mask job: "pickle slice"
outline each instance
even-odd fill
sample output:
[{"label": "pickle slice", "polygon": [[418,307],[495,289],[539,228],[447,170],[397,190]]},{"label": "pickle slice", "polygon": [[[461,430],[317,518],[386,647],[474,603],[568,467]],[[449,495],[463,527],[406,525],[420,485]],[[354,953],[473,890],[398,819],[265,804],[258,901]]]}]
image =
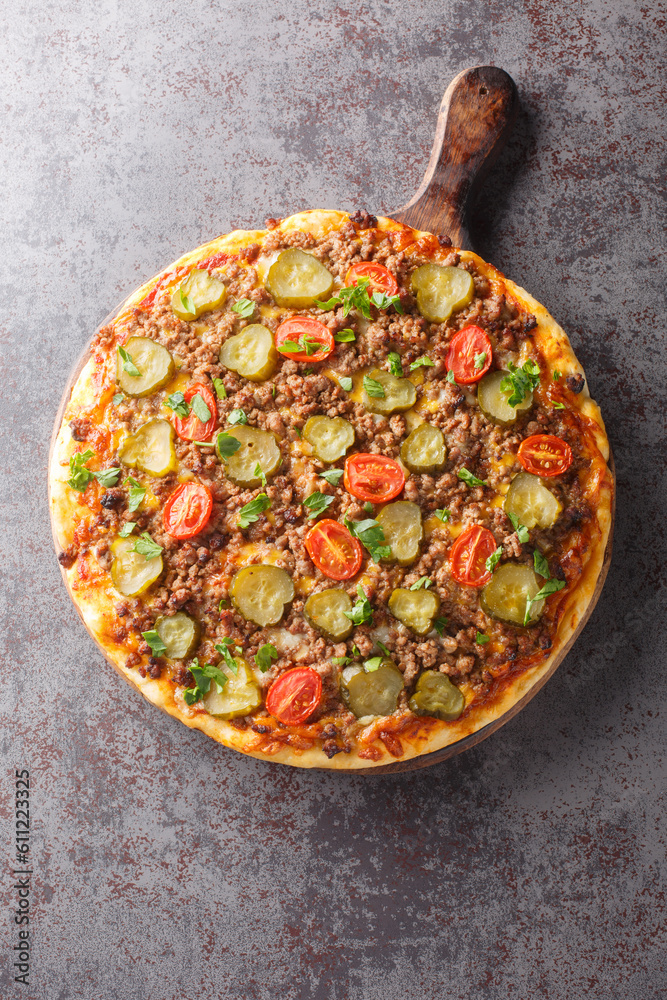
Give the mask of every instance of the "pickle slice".
[{"label": "pickle slice", "polygon": [[403,443],[400,450],[400,457],[404,464],[414,473],[427,473],[442,468],[445,463],[447,454],[442,431],[438,428],[426,422],[414,428]]},{"label": "pickle slice", "polygon": [[238,669],[237,674],[227,673],[228,681],[220,693],[213,681],[209,690],[202,700],[202,704],[209,714],[221,719],[229,719],[241,716],[247,715],[261,704],[261,694],[260,689],[247,662],[240,658],[236,658]]},{"label": "pickle slice", "polygon": [[343,640],[352,632],[352,622],[344,613],[352,611],[352,601],[345,591],[338,589],[329,589],[324,591],[313,594],[306,600],[303,613],[307,622],[326,636],[336,642]]},{"label": "pickle slice", "polygon": [[208,271],[195,269],[175,291],[172,296],[171,305],[173,312],[182,320],[194,320],[204,313],[218,308],[224,303],[227,293],[226,287],[222,281],[210,275]]},{"label": "pickle slice", "polygon": [[183,659],[191,655],[198,645],[201,633],[200,623],[185,612],[180,611],[171,617],[161,616],[156,620],[155,629],[166,648],[163,655],[171,659]]},{"label": "pickle slice", "polygon": [[[482,590],[480,596],[480,605],[486,614],[504,623],[516,626],[523,626],[524,619],[528,600],[533,598],[541,588],[533,569],[529,565],[508,562],[499,566],[495,571],[491,580]],[[531,615],[528,625],[538,620],[544,608],[545,601],[541,600],[531,606]]]},{"label": "pickle slice", "polygon": [[147,337],[130,337],[123,346],[140,375],[130,375],[124,368],[124,360],[117,351],[117,369],[116,380],[119,386],[127,395],[137,398],[148,396],[169,382],[174,377],[175,369],[173,357],[166,348]]},{"label": "pickle slice", "polygon": [[474,295],[474,281],[469,272],[460,268],[427,263],[416,269],[411,278],[412,289],[416,294],[418,308],[424,318],[432,322],[442,323],[447,321],[452,312],[458,311],[470,303]]},{"label": "pickle slice", "polygon": [[177,468],[177,459],[174,446],[174,429],[168,421],[156,418],[145,423],[132,435],[125,439],[118,451],[118,457],[121,462],[131,468],[135,468],[154,476],[163,476]]},{"label": "pickle slice", "polygon": [[501,390],[500,385],[503,379],[509,372],[497,370],[489,373],[482,378],[478,384],[477,391],[477,397],[480,408],[487,418],[501,426],[509,426],[516,421],[518,412],[527,410],[533,405],[533,394],[530,389],[522,402],[515,407],[508,404],[509,394]]},{"label": "pickle slice", "polygon": [[368,376],[379,383],[384,391],[384,397],[374,396],[369,396],[365,388],[363,394],[363,404],[366,409],[380,414],[387,415],[408,410],[415,404],[417,395],[415,386],[409,379],[396,377],[390,373],[379,369],[373,369]]},{"label": "pickle slice", "polygon": [[403,687],[403,677],[401,673],[390,659],[384,659],[376,670],[368,672],[360,666],[345,667],[341,676],[341,694],[344,701],[357,718],[368,716],[389,716],[396,710],[398,696]]},{"label": "pickle slice", "polygon": [[353,445],[355,438],[354,429],[348,421],[340,417],[331,418],[324,416],[315,416],[308,419],[304,427],[303,436],[311,445],[316,456],[326,462],[333,462],[345,455],[347,449]]},{"label": "pickle slice", "polygon": [[266,477],[270,478],[280,465],[281,455],[274,433],[243,425],[226,428],[226,433],[239,441],[241,446],[234,454],[226,458],[225,471],[228,477],[239,486],[248,487],[257,487],[262,483],[261,478],[255,475],[255,470],[258,464]]},{"label": "pickle slice", "polygon": [[239,570],[232,579],[229,591],[232,602],[238,611],[247,619],[262,627],[277,624],[283,615],[285,607],[294,598],[294,588],[291,578],[285,570],[272,565],[252,565]]},{"label": "pickle slice", "polygon": [[139,595],[147,590],[161,575],[163,568],[163,556],[159,555],[147,560],[145,556],[132,550],[137,539],[117,537],[111,544],[112,563],[111,570],[111,576],[114,586],[122,595],[130,597]]},{"label": "pickle slice", "polygon": [[504,509],[506,513],[515,515],[526,528],[538,527],[544,529],[551,527],[555,522],[562,510],[562,506],[555,496],[544,484],[543,480],[537,476],[526,472],[522,472],[514,477],[504,501]]},{"label": "pickle slice", "polygon": [[301,309],[313,305],[316,299],[322,299],[328,296],[333,287],[333,277],[329,270],[313,256],[297,248],[291,248],[281,253],[269,269],[265,285],[279,306]]},{"label": "pickle slice", "polygon": [[415,561],[419,554],[420,544],[423,538],[423,529],[421,511],[417,504],[407,501],[399,501],[385,505],[377,516],[377,521],[383,528],[386,543],[392,548],[392,559],[405,566]]},{"label": "pickle slice", "polygon": [[220,363],[243,377],[255,382],[264,381],[272,375],[278,362],[278,353],[275,347],[271,333],[267,327],[259,324],[251,324],[235,335],[226,340],[220,351]]},{"label": "pickle slice", "polygon": [[417,682],[415,693],[409,700],[409,708],[414,714],[431,716],[447,721],[456,720],[461,714],[465,706],[465,699],[462,693],[449,679],[446,675],[434,670],[427,670],[421,674]]},{"label": "pickle slice", "polygon": [[433,628],[433,621],[437,614],[440,607],[440,599],[437,594],[430,590],[422,589],[413,591],[409,589],[400,588],[393,591],[388,602],[390,613],[418,635],[425,635]]}]

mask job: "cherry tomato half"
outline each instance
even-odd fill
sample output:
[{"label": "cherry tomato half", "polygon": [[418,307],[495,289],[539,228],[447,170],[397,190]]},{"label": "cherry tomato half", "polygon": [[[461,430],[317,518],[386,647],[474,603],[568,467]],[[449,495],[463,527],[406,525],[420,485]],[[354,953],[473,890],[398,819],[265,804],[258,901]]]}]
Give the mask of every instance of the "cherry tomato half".
[{"label": "cherry tomato half", "polygon": [[446,367],[452,371],[457,382],[465,384],[471,384],[480,380],[490,368],[492,360],[492,345],[486,333],[479,326],[471,325],[459,331],[451,340],[446,360]]},{"label": "cherry tomato half", "polygon": [[320,703],[322,692],[322,682],[320,676],[310,667],[301,667],[288,670],[278,678],[270,687],[266,700],[266,709],[275,718],[286,725],[296,725],[304,722],[311,716]]},{"label": "cherry tomato half", "polygon": [[493,534],[487,529],[479,525],[473,525],[463,531],[454,543],[450,552],[450,571],[453,578],[462,584],[473,587],[482,587],[491,580],[492,574],[486,569],[486,559],[496,551],[497,545]]},{"label": "cherry tomato half", "polygon": [[552,477],[563,474],[571,465],[573,458],[570,446],[562,439],[552,435],[534,435],[525,439],[519,447],[517,455],[522,466],[528,472],[541,477]]},{"label": "cherry tomato half", "polygon": [[208,522],[212,512],[213,500],[211,492],[205,485],[188,482],[181,485],[171,494],[165,505],[163,513],[163,522],[166,532],[175,538],[180,539],[190,538],[201,532]]},{"label": "cherry tomato half", "polygon": [[[334,350],[335,344],[332,332],[324,324],[310,317],[297,316],[289,319],[280,324],[275,333],[275,343],[278,350],[285,357],[297,361],[319,362],[325,360]],[[285,349],[285,345],[296,344],[299,350]]]},{"label": "cherry tomato half", "polygon": [[335,580],[344,580],[353,577],[361,567],[363,552],[362,546],[358,539],[354,538],[345,526],[331,519],[322,519],[309,532],[305,540],[305,546],[316,567],[326,576]]},{"label": "cherry tomato half", "polygon": [[344,467],[344,486],[351,494],[359,499],[377,503],[389,501],[401,492],[405,483],[405,474],[400,464],[395,460],[385,456],[367,453],[358,453],[347,458]]},{"label": "cherry tomato half", "polygon": [[389,296],[395,296],[398,292],[398,286],[394,277],[388,269],[382,265],[374,262],[360,262],[350,266],[345,279],[345,285],[349,287],[356,286],[362,278],[370,279],[368,291],[371,295],[376,292],[384,293]]},{"label": "cherry tomato half", "polygon": [[213,433],[217,419],[217,408],[214,394],[210,387],[203,383],[194,383],[188,387],[184,394],[185,400],[189,405],[197,393],[203,400],[211,415],[208,421],[202,422],[192,410],[187,417],[183,418],[176,415],[174,421],[176,432],[180,438],[186,440],[207,441]]}]

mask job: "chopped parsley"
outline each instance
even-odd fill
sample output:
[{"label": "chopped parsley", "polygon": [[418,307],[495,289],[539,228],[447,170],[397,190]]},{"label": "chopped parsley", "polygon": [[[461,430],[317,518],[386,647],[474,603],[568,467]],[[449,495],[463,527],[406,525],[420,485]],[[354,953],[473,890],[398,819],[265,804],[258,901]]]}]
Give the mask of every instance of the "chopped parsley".
[{"label": "chopped parsley", "polygon": [[227,421],[229,425],[243,424],[247,424],[247,416],[245,412],[242,408],[234,408],[227,417]]},{"label": "chopped parsley", "polygon": [[490,640],[490,636],[484,634],[477,631],[476,634],[476,643],[482,645],[488,643]]},{"label": "chopped parsley", "polygon": [[488,572],[493,573],[503,553],[503,549],[500,545],[487,559],[485,564]]},{"label": "chopped parsley", "polygon": [[307,519],[312,519],[317,517],[321,514],[325,512],[328,507],[334,502],[335,497],[324,494],[320,492],[314,492],[304,499],[303,504],[308,510]]},{"label": "chopped parsley", "polygon": [[457,473],[458,478],[465,482],[470,487],[487,485],[487,483],[474,475],[464,467],[459,469]]},{"label": "chopped parsley", "polygon": [[337,485],[344,474],[344,470],[334,468],[323,471],[319,474],[321,478],[325,479],[326,482],[333,486]]},{"label": "chopped parsley", "polygon": [[566,408],[564,403],[560,402],[554,402],[553,405],[554,409],[564,409]]},{"label": "chopped parsley", "polygon": [[403,377],[403,369],[400,355],[396,352],[388,352],[387,360],[391,374],[397,377]]},{"label": "chopped parsley", "polygon": [[259,463],[257,463],[254,470],[253,475],[260,479],[261,484],[265,489],[267,485],[267,478],[262,469]]},{"label": "chopped parsley", "polygon": [[385,390],[381,383],[367,375],[363,375],[363,388],[369,397],[376,398],[385,398],[386,395]]},{"label": "chopped parsley", "polygon": [[146,562],[161,555],[163,547],[157,544],[145,530],[136,541],[133,550],[145,556]]},{"label": "chopped parsley", "polygon": [[123,363],[122,366],[125,372],[132,377],[140,377],[141,373],[135,364],[130,354],[125,348],[118,346],[118,352]]},{"label": "chopped parsley", "polygon": [[233,436],[223,431],[218,433],[215,446],[219,458],[223,461],[232,456],[241,446],[241,442]]},{"label": "chopped parsley", "polygon": [[442,638],[445,626],[448,624],[448,618],[444,617],[436,617],[433,622],[433,627],[436,631]]},{"label": "chopped parsley", "polygon": [[378,669],[382,662],[383,658],[382,656],[376,656],[364,661],[363,665],[366,672],[374,672]]},{"label": "chopped parsley", "polygon": [[481,370],[486,362],[487,352],[483,351],[475,355],[474,360],[474,366],[476,370]]},{"label": "chopped parsley", "polygon": [[119,537],[125,538],[131,535],[133,531],[136,526],[136,522],[127,522],[118,532]]},{"label": "chopped parsley", "polygon": [[522,366],[518,367],[511,362],[508,363],[508,374],[504,376],[500,383],[500,390],[508,395],[508,404],[513,407],[517,406],[539,385],[540,377],[540,369],[537,363],[529,359]]},{"label": "chopped parsley", "polygon": [[563,580],[549,579],[533,598],[527,598],[526,609],[523,625],[527,625],[530,621],[532,605],[544,599],[548,596],[563,589],[566,584]]},{"label": "chopped parsley", "polygon": [[435,363],[431,359],[426,356],[422,356],[414,361],[409,365],[409,370],[413,371],[420,367],[434,367]]},{"label": "chopped parsley", "polygon": [[259,519],[260,514],[271,506],[271,501],[266,493],[260,493],[256,498],[242,507],[239,513],[239,517],[238,526],[243,529]]},{"label": "chopped parsley", "polygon": [[186,401],[183,392],[177,391],[170,395],[164,402],[165,407],[169,408],[180,417],[184,418],[188,416],[190,412],[190,407]]},{"label": "chopped parsley", "polygon": [[363,506],[364,511],[367,513],[373,513],[374,509],[374,505],[371,501],[366,501]]},{"label": "chopped parsley", "polygon": [[231,310],[237,314],[242,318],[248,318],[253,315],[255,308],[255,304],[253,301],[246,298],[241,298],[231,306]]},{"label": "chopped parsley", "polygon": [[451,520],[451,512],[447,509],[444,508],[440,509],[436,509],[434,513],[437,518],[446,523]]},{"label": "chopped parsley", "polygon": [[455,386],[458,386],[458,383],[456,381],[453,370],[449,369],[446,376],[446,381]]},{"label": "chopped parsley", "polygon": [[350,658],[346,656],[340,657],[331,657],[331,663],[336,666],[344,667],[346,665],[351,662]]},{"label": "chopped parsley", "polygon": [[323,348],[322,342],[306,335],[302,335],[297,342],[288,340],[278,347],[278,350],[283,353],[289,353],[304,352],[309,357],[315,354],[319,350]]},{"label": "chopped parsley", "polygon": [[423,576],[409,587],[411,591],[418,590],[422,588],[427,589],[432,586],[432,582],[427,576]]},{"label": "chopped parsley", "polygon": [[358,599],[350,612],[343,612],[343,614],[351,620],[354,625],[359,625],[372,622],[373,611],[367,596],[361,585],[358,585],[357,590]]},{"label": "chopped parsley", "polygon": [[557,381],[562,377],[562,373],[558,370],[554,370],[553,373],[553,381]]},{"label": "chopped parsley", "polygon": [[347,328],[340,331],[334,335],[334,340],[341,343],[354,342],[356,339],[356,335],[352,329]]},{"label": "chopped parsley", "polygon": [[91,481],[95,479],[105,488],[116,485],[121,471],[119,467],[98,471],[93,471],[86,468],[86,464],[95,454],[90,448],[85,451],[77,453],[71,456],[69,462],[70,477],[66,482],[71,488],[83,494]]},{"label": "chopped parsley", "polygon": [[113,396],[112,400],[112,404],[117,405],[121,403],[125,397],[125,394],[122,392],[118,392]]},{"label": "chopped parsley", "polygon": [[182,288],[179,291],[179,300],[182,311],[189,313],[192,319],[196,318],[196,308],[193,301],[185,294]]},{"label": "chopped parsley", "polygon": [[183,692],[184,699],[188,705],[192,705],[203,698],[209,691],[212,680],[215,684],[217,692],[221,693],[229,678],[217,666],[207,663],[200,666],[196,657],[189,668],[195,680],[195,688],[185,688]]},{"label": "chopped parsley", "polygon": [[191,408],[197,418],[204,424],[210,420],[212,415],[210,410],[202,396],[198,393],[194,395],[191,401]]},{"label": "chopped parsley", "polygon": [[516,515],[510,512],[506,513],[514,528],[520,543],[525,544],[529,542],[529,530],[523,525],[521,523]]},{"label": "chopped parsley", "polygon": [[233,641],[228,637],[224,637],[219,644],[215,644],[214,648],[222,657],[227,667],[231,670],[234,675],[238,675],[238,664],[236,660],[232,655],[231,650],[235,645]]},{"label": "chopped parsley", "polygon": [[551,575],[548,562],[541,552],[535,548],[534,553],[534,566],[535,572],[548,581]]},{"label": "chopped parsley", "polygon": [[227,399],[227,391],[223,382],[221,378],[213,378],[213,385],[216,393],[219,399]]},{"label": "chopped parsley", "polygon": [[261,672],[266,672],[270,669],[272,661],[278,658],[278,653],[275,647],[270,643],[266,643],[259,648],[254,658],[257,666]]},{"label": "chopped parsley", "polygon": [[149,645],[154,656],[162,656],[166,651],[166,647],[156,630],[150,630],[142,633],[143,638]]},{"label": "chopped parsley", "polygon": [[341,387],[344,391],[348,392],[352,390],[353,386],[353,381],[351,377],[340,376],[338,380]]},{"label": "chopped parsley", "polygon": [[128,506],[129,513],[136,511],[141,504],[146,494],[146,487],[142,486],[137,480],[132,477],[128,477],[124,482],[124,485],[130,484]]},{"label": "chopped parsley", "polygon": [[391,557],[391,547],[385,544],[385,535],[382,527],[375,519],[368,519],[358,522],[353,522],[344,517],[344,523],[352,535],[358,538],[367,550],[375,563],[379,563],[380,559]]},{"label": "chopped parsley", "polygon": [[385,311],[392,305],[398,313],[402,314],[403,310],[399,295],[389,296],[385,293],[381,292],[376,292],[372,294],[370,301],[378,309]]},{"label": "chopped parsley", "polygon": [[384,644],[378,640],[376,640],[376,644],[380,650],[381,650],[385,657],[389,657],[390,658],[392,654]]},{"label": "chopped parsley", "polygon": [[331,310],[340,304],[343,308],[343,314],[345,318],[354,307],[366,318],[371,319],[370,299],[368,293],[369,278],[362,278],[357,285],[350,287],[343,287],[336,294],[326,301],[315,300],[315,305],[324,310]]}]

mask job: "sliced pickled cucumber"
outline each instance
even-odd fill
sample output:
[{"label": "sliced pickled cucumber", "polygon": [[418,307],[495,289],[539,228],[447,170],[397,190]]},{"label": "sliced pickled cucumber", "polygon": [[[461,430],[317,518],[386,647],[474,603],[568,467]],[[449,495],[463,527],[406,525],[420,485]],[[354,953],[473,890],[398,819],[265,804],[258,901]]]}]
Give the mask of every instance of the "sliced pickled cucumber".
[{"label": "sliced pickled cucumber", "polygon": [[390,613],[418,635],[425,635],[432,629],[434,620],[440,607],[440,598],[431,590],[421,589],[413,591],[409,589],[400,588],[393,591],[388,602]]},{"label": "sliced pickled cucumber", "polygon": [[183,659],[191,655],[198,645],[201,633],[201,627],[199,622],[185,612],[180,611],[171,617],[161,616],[156,620],[155,629],[166,648],[163,655],[171,659]]},{"label": "sliced pickled cucumber", "polygon": [[396,710],[398,696],[403,687],[403,676],[391,660],[383,659],[379,667],[372,672],[368,672],[361,666],[346,667],[341,674],[341,694],[344,701],[357,718],[368,716],[389,716]]},{"label": "sliced pickled cucumber", "polygon": [[418,505],[408,501],[399,501],[385,505],[377,516],[377,520],[383,529],[386,543],[392,548],[392,559],[397,561],[401,565],[409,565],[418,557],[423,536],[423,529],[421,511]]},{"label": "sliced pickled cucumber", "polygon": [[245,487],[256,487],[262,483],[261,478],[255,475],[255,469],[259,466],[266,477],[270,478],[279,467],[281,458],[279,446],[273,433],[244,425],[226,428],[226,433],[239,441],[241,446],[234,454],[226,458],[225,473],[236,484]]},{"label": "sliced pickled cucumber", "polygon": [[229,592],[233,604],[245,618],[261,626],[273,625],[280,621],[286,605],[294,599],[294,588],[291,578],[285,570],[272,565],[252,565],[239,570],[232,579]]},{"label": "sliced pickled cucumber", "polygon": [[438,428],[426,422],[414,428],[403,443],[400,450],[400,457],[404,464],[414,473],[425,473],[432,472],[443,467],[445,463],[447,454],[442,431]]},{"label": "sliced pickled cucumber", "polygon": [[418,308],[424,318],[432,322],[444,323],[454,311],[458,311],[470,303],[474,295],[474,281],[469,272],[460,268],[427,263],[416,269],[411,278],[412,289],[416,294]]},{"label": "sliced pickled cucumber", "polygon": [[[122,349],[129,357],[129,361],[117,351],[117,369],[116,380],[120,388],[128,395],[136,398],[145,397],[168,383],[174,377],[175,367],[173,357],[166,348],[147,337],[130,337]],[[132,375],[124,368],[125,363],[129,367],[133,366],[139,371],[139,375]]]},{"label": "sliced pickled cucumber", "polygon": [[340,417],[331,418],[324,416],[316,416],[308,419],[304,427],[303,436],[312,446],[316,456],[326,462],[332,462],[342,457],[355,441],[355,434],[352,425],[346,420]]},{"label": "sliced pickled cucumber", "polygon": [[385,415],[408,410],[415,404],[417,395],[415,386],[409,379],[396,377],[390,373],[379,369],[374,369],[369,373],[369,377],[379,383],[384,391],[384,397],[370,396],[365,389],[363,395],[363,404],[365,408],[373,412]]},{"label": "sliced pickled cucumber", "polygon": [[210,275],[208,271],[195,269],[175,291],[172,296],[171,302],[172,310],[182,320],[194,320],[204,313],[218,308],[224,303],[227,293],[226,287],[222,281]]},{"label": "sliced pickled cucumber", "polygon": [[[528,600],[533,598],[538,592],[541,586],[531,566],[511,562],[507,562],[499,566],[495,571],[491,580],[482,590],[480,596],[480,605],[486,614],[502,622],[516,626],[523,625]],[[528,625],[538,620],[544,608],[545,601],[541,600],[531,606],[531,615]]]},{"label": "sliced pickled cucumber", "polygon": [[247,715],[261,704],[261,692],[250,667],[244,659],[236,658],[238,669],[237,674],[227,673],[228,681],[220,693],[215,683],[211,683],[209,691],[202,700],[202,704],[209,714],[221,719],[229,719],[241,716]]},{"label": "sliced pickled cucumber", "polygon": [[279,356],[274,344],[272,334],[268,328],[259,324],[251,324],[224,342],[220,352],[220,363],[243,377],[255,382],[264,381],[272,375],[276,367]]},{"label": "sliced pickled cucumber", "polygon": [[506,513],[515,515],[526,528],[538,527],[544,529],[551,527],[555,522],[562,510],[562,506],[555,496],[546,486],[541,478],[523,471],[514,477],[504,501],[504,509]]},{"label": "sliced pickled cucumber", "polygon": [[449,679],[446,675],[434,670],[427,670],[419,677],[414,695],[409,699],[409,708],[414,714],[431,716],[447,721],[452,721],[460,716],[465,706],[465,699],[462,693]]},{"label": "sliced pickled cucumber", "polygon": [[131,468],[135,468],[154,476],[163,476],[177,468],[177,459],[174,444],[174,429],[168,421],[156,418],[145,423],[132,435],[125,439],[118,450],[118,457],[120,461]]},{"label": "sliced pickled cucumber", "polygon": [[293,247],[281,253],[269,270],[265,285],[279,306],[301,309],[313,305],[316,299],[327,298],[333,287],[333,277],[329,270],[312,255]]},{"label": "sliced pickled cucumber", "polygon": [[501,381],[507,376],[508,372],[501,370],[497,370],[489,373],[482,378],[478,384],[477,397],[480,408],[487,418],[501,426],[509,426],[516,421],[518,412],[524,411],[530,408],[533,402],[533,393],[529,390],[524,400],[515,407],[508,404],[509,394],[500,389]]},{"label": "sliced pickled cucumber", "polygon": [[312,594],[306,601],[304,607],[304,616],[309,624],[320,631],[329,638],[337,642],[346,638],[352,631],[352,623],[345,613],[352,611],[352,601],[345,591],[335,588]]},{"label": "sliced pickled cucumber", "polygon": [[163,568],[163,562],[161,554],[148,560],[143,554],[133,551],[137,539],[117,537],[111,544],[112,563],[111,568],[111,576],[114,586],[122,595],[130,597],[138,595],[146,591],[161,575]]}]

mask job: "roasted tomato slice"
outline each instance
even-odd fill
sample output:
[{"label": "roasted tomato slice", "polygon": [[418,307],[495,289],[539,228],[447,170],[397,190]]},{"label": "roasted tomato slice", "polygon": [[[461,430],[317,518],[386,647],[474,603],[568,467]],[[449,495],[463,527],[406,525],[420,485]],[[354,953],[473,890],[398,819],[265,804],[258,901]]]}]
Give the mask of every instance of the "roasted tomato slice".
[{"label": "roasted tomato slice", "polygon": [[180,438],[186,440],[207,441],[212,435],[216,425],[217,417],[217,409],[214,394],[210,387],[203,383],[192,383],[185,392],[184,396],[187,403],[191,404],[195,396],[199,394],[210,414],[210,418],[203,423],[192,409],[189,415],[183,419],[176,414],[174,422],[176,432]]},{"label": "roasted tomato slice", "polygon": [[345,285],[349,287],[356,286],[362,278],[369,278],[368,290],[370,294],[377,292],[384,293],[389,296],[395,296],[398,292],[398,286],[394,277],[388,269],[382,265],[374,262],[360,262],[350,266],[345,279]]},{"label": "roasted tomato slice", "polygon": [[528,472],[541,477],[552,477],[563,474],[571,465],[573,458],[570,446],[562,439],[552,435],[534,435],[525,439],[518,448],[518,458],[524,469]]},{"label": "roasted tomato slice", "polygon": [[322,690],[322,682],[320,676],[310,667],[301,667],[288,670],[278,678],[270,687],[266,700],[266,709],[275,718],[286,725],[297,725],[306,721],[317,708],[321,700]]},{"label": "roasted tomato slice", "polygon": [[345,526],[331,519],[322,519],[310,530],[305,540],[306,549],[317,568],[325,575],[334,580],[348,579],[356,575],[361,567],[363,551],[360,541],[354,538]]},{"label": "roasted tomato slice", "polygon": [[457,382],[465,384],[470,384],[479,381],[490,368],[492,360],[492,345],[486,333],[479,326],[471,325],[459,331],[451,340],[446,360],[447,368],[452,371]]},{"label": "roasted tomato slice", "polygon": [[450,552],[450,571],[453,578],[462,584],[473,587],[482,587],[491,580],[492,574],[486,569],[486,561],[495,551],[497,547],[496,541],[492,533],[487,529],[479,525],[473,525],[462,532],[453,545]]},{"label": "roasted tomato slice", "polygon": [[301,317],[297,316],[289,319],[280,324],[275,333],[275,344],[278,351],[285,357],[297,361],[319,362],[325,360],[334,350],[335,344],[332,332],[322,323],[310,317]]},{"label": "roasted tomato slice", "polygon": [[212,512],[213,500],[211,492],[206,486],[190,482],[182,484],[171,494],[166,503],[163,512],[163,523],[166,532],[176,539],[185,539],[190,538],[201,532],[208,522]]},{"label": "roasted tomato slice", "polygon": [[367,502],[381,503],[395,498],[403,489],[405,482],[405,474],[400,464],[395,460],[385,456],[367,453],[358,453],[347,458],[344,468],[344,484],[346,489],[357,498]]}]

